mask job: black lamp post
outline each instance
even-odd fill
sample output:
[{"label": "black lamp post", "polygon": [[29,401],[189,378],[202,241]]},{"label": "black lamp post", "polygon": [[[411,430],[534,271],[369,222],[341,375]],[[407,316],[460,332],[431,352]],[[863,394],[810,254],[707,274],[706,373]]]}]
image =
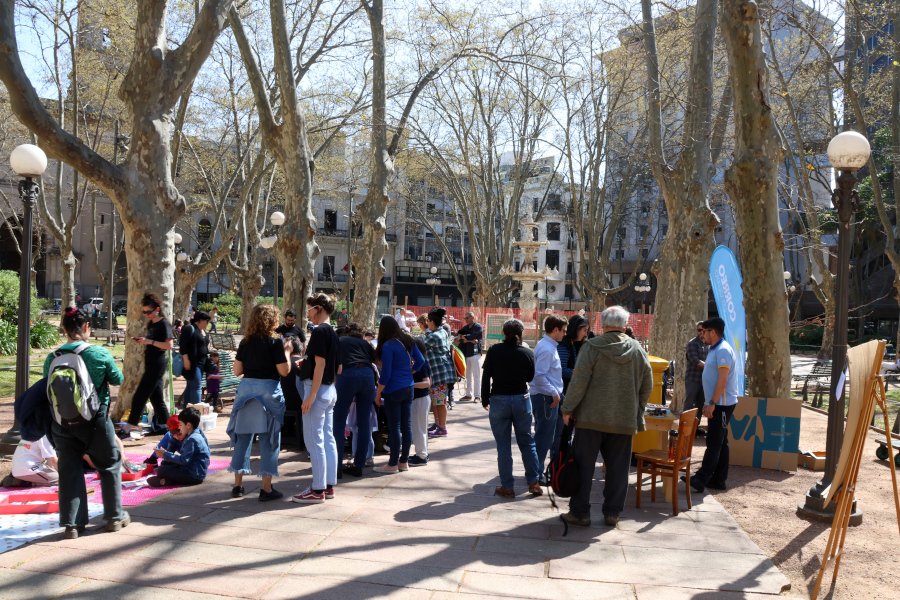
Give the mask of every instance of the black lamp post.
[{"label": "black lamp post", "polygon": [[[838,387],[845,367],[847,348],[847,322],[849,299],[849,262],[851,238],[849,227],[858,203],[858,195],[854,188],[857,181],[854,172],[866,164],[870,154],[870,147],[866,138],[857,132],[845,131],[834,137],[828,145],[827,152],[830,163],[840,174],[837,178],[837,189],[833,190],[832,201],[839,215],[838,268],[836,287],[834,337],[826,441],[826,461],[822,479],[807,492],[804,503],[798,505],[798,516],[829,521],[834,518],[835,504],[824,505],[826,493],[834,478],[843,439],[845,397],[842,389]],[[862,522],[862,512],[858,510],[854,501],[850,524],[857,525]]]},{"label": "black lamp post", "polygon": [[[19,293],[15,396],[18,397],[29,388],[30,355],[31,270],[33,238],[33,209],[39,188],[34,179],[42,174],[48,165],[45,153],[37,146],[30,144],[23,144],[14,149],[10,157],[11,168],[24,180],[19,182],[18,188],[23,204],[23,226],[21,244],[20,287]],[[21,439],[16,420],[0,441],[0,453],[12,454]]]},{"label": "black lamp post", "polygon": [[[436,275],[438,270],[435,266],[430,268],[431,277],[425,281],[432,286],[432,299],[436,299],[436,295],[435,286],[442,281]],[[437,303],[435,301],[435,306]]]},{"label": "black lamp post", "polygon": [[[270,217],[271,228],[267,228],[264,232],[264,236],[260,241],[260,245],[265,249],[273,248],[278,240],[277,234],[287,218],[281,211],[275,211]],[[279,265],[277,257],[273,255],[274,260],[273,269],[273,303],[278,309],[278,289],[279,285],[278,276],[278,269]]]}]

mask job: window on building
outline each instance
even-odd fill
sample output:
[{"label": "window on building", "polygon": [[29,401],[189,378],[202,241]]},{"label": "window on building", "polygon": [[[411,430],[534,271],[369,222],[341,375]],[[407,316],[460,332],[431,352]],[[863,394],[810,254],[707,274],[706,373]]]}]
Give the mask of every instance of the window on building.
[{"label": "window on building", "polygon": [[561,238],[561,224],[558,222],[549,222],[547,225],[547,241],[559,241]]},{"label": "window on building", "polygon": [[532,264],[534,270],[537,271],[538,269],[538,261],[534,260]]},{"label": "window on building", "polygon": [[532,241],[539,241],[539,228],[535,227],[531,229],[532,235]]},{"label": "window on building", "polygon": [[549,249],[545,251],[545,262],[547,267],[558,269],[559,267],[559,250],[549,250]]},{"label": "window on building", "polygon": [[413,267],[399,266],[395,268],[396,277],[396,281],[411,282],[415,280]]},{"label": "window on building", "polygon": [[626,239],[627,233],[627,228],[625,227],[619,227],[617,230],[617,237],[622,240]]},{"label": "window on building", "polygon": [[548,208],[555,210],[560,210],[562,207],[562,202],[561,195],[557,193],[549,193],[548,196]]},{"label": "window on building", "polygon": [[649,249],[645,248],[641,250],[641,256],[643,259],[647,259],[649,256]]},{"label": "window on building", "polygon": [[414,238],[419,237],[421,230],[421,226],[417,223],[413,223],[407,222],[405,228],[405,233],[406,237],[410,238]]},{"label": "window on building", "polygon": [[569,299],[574,299],[574,288],[573,284],[565,284],[565,297]]},{"label": "window on building", "polygon": [[640,226],[639,229],[639,240],[643,240],[646,238],[648,229],[646,226]]},{"label": "window on building", "polygon": [[661,237],[661,239],[665,239],[667,235],[668,227],[668,225],[662,225],[660,229]]},{"label": "window on building", "polygon": [[105,222],[105,215],[103,214],[101,214],[101,219],[100,223],[102,226]]},{"label": "window on building", "polygon": [[325,212],[324,227],[326,231],[333,232],[337,230],[337,210],[326,209]]},{"label": "window on building", "polygon": [[651,207],[649,202],[644,202],[641,204],[640,211],[640,215],[643,217],[648,217],[650,214]]},{"label": "window on building", "polygon": [[201,219],[198,223],[198,242],[200,246],[204,245],[209,242],[211,235],[212,231],[212,227],[211,222],[207,219]]},{"label": "window on building", "polygon": [[519,260],[515,261],[515,271],[520,271],[521,264]]},{"label": "window on building", "polygon": [[715,232],[718,236],[718,234],[722,234],[724,230],[722,225],[719,225],[715,227]]},{"label": "window on building", "polygon": [[570,260],[568,263],[567,261],[566,273],[568,274],[572,274],[573,272],[573,264]]},{"label": "window on building", "polygon": [[335,256],[329,255],[323,257],[323,274],[329,277],[333,276],[335,273]]},{"label": "window on building", "polygon": [[104,247],[104,243],[105,242],[101,241],[99,243],[99,251],[101,251],[102,252]]}]

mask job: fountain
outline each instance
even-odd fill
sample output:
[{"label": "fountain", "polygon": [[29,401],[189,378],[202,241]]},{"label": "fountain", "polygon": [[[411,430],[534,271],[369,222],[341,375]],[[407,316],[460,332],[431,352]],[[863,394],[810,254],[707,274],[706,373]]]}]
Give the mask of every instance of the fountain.
[{"label": "fountain", "polygon": [[523,250],[524,256],[519,272],[509,266],[502,266],[499,273],[502,276],[508,276],[520,283],[521,290],[518,302],[521,318],[527,330],[536,327],[538,321],[536,313],[538,306],[538,302],[536,284],[549,278],[557,278],[559,273],[558,269],[546,267],[540,271],[536,271],[533,265],[536,252],[541,247],[549,245],[548,241],[535,241],[538,224],[534,222],[531,207],[528,206],[524,217],[521,222],[523,229],[522,241],[513,242],[513,245]]}]

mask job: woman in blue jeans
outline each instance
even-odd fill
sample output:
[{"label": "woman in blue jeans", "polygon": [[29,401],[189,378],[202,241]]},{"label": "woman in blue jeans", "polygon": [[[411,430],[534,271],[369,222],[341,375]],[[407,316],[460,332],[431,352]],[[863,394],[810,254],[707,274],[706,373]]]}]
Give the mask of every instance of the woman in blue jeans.
[{"label": "woman in blue jeans", "polygon": [[334,414],[337,397],[335,385],[340,342],[330,323],[330,316],[334,309],[335,299],[323,293],[318,293],[307,298],[308,318],[314,325],[299,376],[303,382],[305,398],[301,406],[305,444],[310,456],[313,478],[310,487],[292,498],[295,503],[320,503],[333,498],[339,463],[338,449],[334,433]]},{"label": "woman in blue jeans", "polygon": [[511,428],[515,431],[516,440],[522,456],[529,492],[537,497],[543,493],[539,482],[538,458],[531,430],[532,422],[532,411],[530,398],[528,394],[528,382],[534,378],[535,367],[533,351],[521,345],[525,326],[517,319],[509,319],[503,325],[504,342],[491,347],[485,357],[483,365],[481,397],[484,408],[489,411],[491,428],[497,444],[499,470],[501,485],[494,490],[496,495],[508,498],[515,497],[511,443]]},{"label": "woman in blue jeans", "polygon": [[[339,362],[336,381],[337,400],[334,408],[333,429],[339,454],[344,447],[346,423],[351,404],[356,398],[357,431],[354,435],[354,465],[342,468],[342,472],[357,477],[362,476],[362,470],[366,465],[367,451],[372,440],[369,419],[376,391],[374,363],[376,359],[374,350],[369,342],[364,339],[364,330],[360,324],[353,322],[346,327],[346,335],[339,338]],[[356,443],[360,436],[365,440],[362,444]]]},{"label": "woman in blue jeans", "polygon": [[285,342],[275,332],[280,316],[276,306],[268,304],[254,306],[245,331],[245,336],[238,348],[233,367],[235,375],[244,376],[237,390],[230,419],[226,431],[234,448],[231,464],[227,471],[234,473],[233,497],[244,496],[243,475],[250,474],[250,457],[253,437],[259,434],[260,467],[259,476],[263,479],[258,500],[269,501],[283,498],[283,494],[272,487],[272,477],[278,475],[278,457],[280,449],[280,434],[284,419],[285,403],[279,378],[290,373],[290,342]]},{"label": "woman in blue jeans", "polygon": [[387,465],[375,468],[375,472],[392,473],[408,470],[408,458],[412,440],[411,414],[414,381],[413,374],[424,366],[425,360],[413,338],[402,330],[394,317],[387,316],[382,319],[379,325],[376,357],[381,363],[381,374],[375,400],[376,404],[384,407],[389,429],[390,458]]}]

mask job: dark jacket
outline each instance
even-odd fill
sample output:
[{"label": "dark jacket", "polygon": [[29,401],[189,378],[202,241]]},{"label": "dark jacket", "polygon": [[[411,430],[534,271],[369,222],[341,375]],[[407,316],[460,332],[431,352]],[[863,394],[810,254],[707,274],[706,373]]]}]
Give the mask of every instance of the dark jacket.
[{"label": "dark jacket", "polygon": [[36,442],[46,435],[49,441],[53,444],[51,425],[53,419],[47,394],[47,381],[45,377],[26,390],[22,395],[15,399],[14,410],[15,417],[19,425],[19,430],[22,440],[30,442]]}]

